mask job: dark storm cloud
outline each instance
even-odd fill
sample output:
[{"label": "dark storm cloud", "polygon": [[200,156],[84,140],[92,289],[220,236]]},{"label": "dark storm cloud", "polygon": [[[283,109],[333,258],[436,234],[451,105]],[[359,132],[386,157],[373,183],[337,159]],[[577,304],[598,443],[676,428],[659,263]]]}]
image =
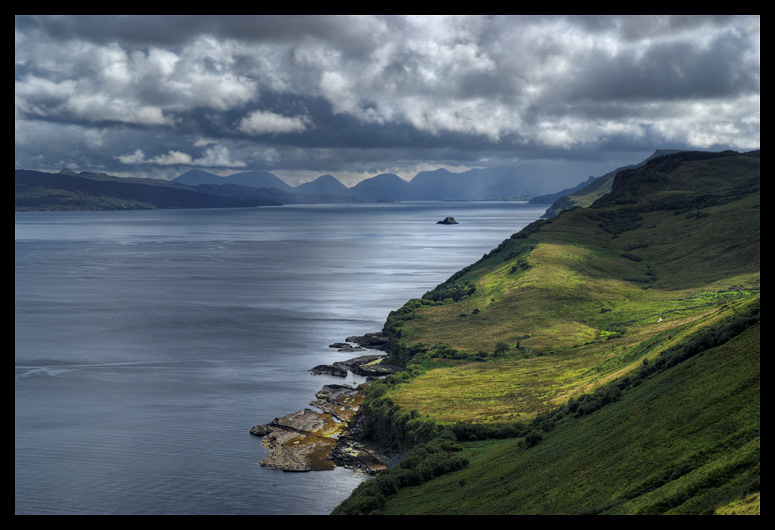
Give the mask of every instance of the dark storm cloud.
[{"label": "dark storm cloud", "polygon": [[579,163],[604,168],[645,156],[656,148],[749,149],[759,146],[759,16],[308,16],[63,16],[16,16],[16,167],[56,170],[62,167],[171,178],[193,166],[220,172],[260,168],[291,176],[293,170],[367,176],[370,171],[390,171],[410,176],[419,169],[513,163],[536,170],[540,161],[556,171],[561,160],[578,173]]}]

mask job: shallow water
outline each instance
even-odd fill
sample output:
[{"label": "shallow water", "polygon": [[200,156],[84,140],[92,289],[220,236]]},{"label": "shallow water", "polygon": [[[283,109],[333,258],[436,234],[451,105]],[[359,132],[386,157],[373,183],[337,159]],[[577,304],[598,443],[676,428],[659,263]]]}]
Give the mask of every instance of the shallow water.
[{"label": "shallow water", "polygon": [[[18,514],[328,514],[364,477],[347,469],[308,473],[284,473],[257,465],[267,455],[259,438],[249,435],[249,427],[306,407],[324,383],[359,383],[358,377],[339,378],[308,373],[310,367],[352,357],[327,347],[350,336],[379,330],[389,312],[432,288],[544,213],[546,206],[510,202],[284,206],[263,208],[107,212],[48,212],[15,214],[15,507]],[[452,214],[461,224],[449,226],[435,223]]]}]

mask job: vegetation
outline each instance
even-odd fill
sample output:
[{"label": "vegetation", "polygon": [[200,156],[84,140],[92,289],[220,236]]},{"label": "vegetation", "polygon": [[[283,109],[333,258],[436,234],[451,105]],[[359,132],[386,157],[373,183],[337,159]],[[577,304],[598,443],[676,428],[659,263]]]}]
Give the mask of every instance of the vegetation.
[{"label": "vegetation", "polygon": [[[372,387],[363,406],[368,435],[413,457],[361,486],[335,513],[540,514],[698,514],[759,512],[759,313],[760,173],[758,153],[680,153],[654,158],[639,168],[620,171],[612,181],[611,190],[587,208],[577,207],[526,228],[422,297],[389,314],[384,330],[390,335],[390,361],[408,368]],[[432,472],[406,478],[424,460]]]},{"label": "vegetation", "polygon": [[66,173],[55,174],[26,170],[15,170],[15,211],[68,210],[140,210],[153,209],[255,206],[261,204],[277,204],[276,202],[253,198],[248,200],[207,193],[204,188],[193,187],[158,179],[139,179],[115,177],[93,173],[82,173],[77,175]]}]

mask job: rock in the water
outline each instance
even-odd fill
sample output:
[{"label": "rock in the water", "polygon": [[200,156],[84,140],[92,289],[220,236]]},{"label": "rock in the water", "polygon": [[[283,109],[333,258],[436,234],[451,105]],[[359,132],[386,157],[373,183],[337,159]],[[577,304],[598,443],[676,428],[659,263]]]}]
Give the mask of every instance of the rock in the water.
[{"label": "rock in the water", "polygon": [[[350,434],[351,429],[357,431],[358,413],[363,402],[363,388],[371,380],[400,371],[400,367],[382,364],[386,355],[364,355],[347,360],[335,362],[331,365],[319,365],[309,370],[315,374],[324,374],[344,377],[350,372],[367,377],[367,382],[355,388],[344,385],[325,385],[316,395],[316,400],[311,402],[319,411],[304,409],[273,420],[269,423],[252,427],[249,433],[263,438],[263,445],[269,449],[270,455],[259,463],[263,466],[288,471],[307,471],[332,469],[335,464],[362,470],[368,473],[375,473],[386,468],[385,463],[374,447],[368,446],[357,436]],[[344,351],[358,351],[363,349],[386,350],[387,338],[383,333],[369,333],[363,336],[347,337],[346,341],[359,345],[355,347],[345,343],[334,343],[329,346]]]},{"label": "rock in the water", "polygon": [[[321,412],[304,409],[273,420],[267,424],[253,426],[249,433],[263,438],[263,445],[270,450],[269,456],[260,462],[261,466],[288,471],[298,472],[333,469],[335,464],[332,453],[338,444],[338,439],[355,417],[363,402],[362,387],[355,388],[344,385],[326,385],[315,394],[317,399],[310,404],[319,408]],[[349,467],[364,468],[375,465],[375,471],[381,464],[374,457],[366,455],[353,459],[351,465],[347,464],[345,456],[341,455],[337,459],[338,463]],[[354,451],[343,451],[347,455]]]},{"label": "rock in the water", "polygon": [[386,335],[380,332],[376,332],[374,333],[368,333],[364,335],[347,337],[347,341],[357,344],[362,347],[370,349],[383,350],[386,348],[388,339]]},{"label": "rock in the water", "polygon": [[444,224],[446,225],[459,224],[452,216],[448,216],[443,220],[441,220],[436,223],[438,224]]},{"label": "rock in the water", "polygon": [[305,409],[277,418],[268,424],[255,426],[250,429],[250,433],[257,436],[263,436],[263,445],[270,450],[270,456],[258,463],[265,467],[297,472],[332,469],[334,465],[329,456],[336,444],[336,435],[343,426],[329,414]]},{"label": "rock in the water", "polygon": [[330,375],[340,377],[347,377],[347,370],[337,366],[333,365],[319,365],[314,367],[310,370],[313,374],[320,375],[318,374]]}]

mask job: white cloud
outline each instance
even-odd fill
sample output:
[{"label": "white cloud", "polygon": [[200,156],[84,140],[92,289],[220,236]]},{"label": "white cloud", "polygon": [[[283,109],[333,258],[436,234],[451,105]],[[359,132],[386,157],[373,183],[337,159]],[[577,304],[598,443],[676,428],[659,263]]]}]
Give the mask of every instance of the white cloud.
[{"label": "white cloud", "polygon": [[141,164],[146,163],[145,156],[141,149],[136,149],[133,153],[129,154],[119,155],[117,158],[121,163],[126,164]]},{"label": "white cloud", "polygon": [[246,163],[239,161],[232,160],[228,147],[217,145],[205,150],[203,156],[195,158],[188,154],[177,150],[171,150],[166,153],[160,154],[147,159],[142,149],[138,149],[130,154],[120,155],[116,158],[123,164],[148,164],[164,166],[173,165],[177,165],[207,167],[245,167]]},{"label": "white cloud", "polygon": [[191,155],[177,151],[171,150],[166,154],[158,155],[147,162],[152,164],[165,165],[188,165],[192,163]]},{"label": "white cloud", "polygon": [[308,129],[308,119],[300,116],[288,117],[273,112],[265,111],[255,111],[238,121],[237,129],[247,134],[256,135],[275,133],[298,133],[303,132]]},{"label": "white cloud", "polygon": [[199,158],[194,161],[194,165],[206,167],[244,167],[247,165],[244,162],[232,160],[229,149],[224,146],[217,145],[205,150],[204,156]]}]

